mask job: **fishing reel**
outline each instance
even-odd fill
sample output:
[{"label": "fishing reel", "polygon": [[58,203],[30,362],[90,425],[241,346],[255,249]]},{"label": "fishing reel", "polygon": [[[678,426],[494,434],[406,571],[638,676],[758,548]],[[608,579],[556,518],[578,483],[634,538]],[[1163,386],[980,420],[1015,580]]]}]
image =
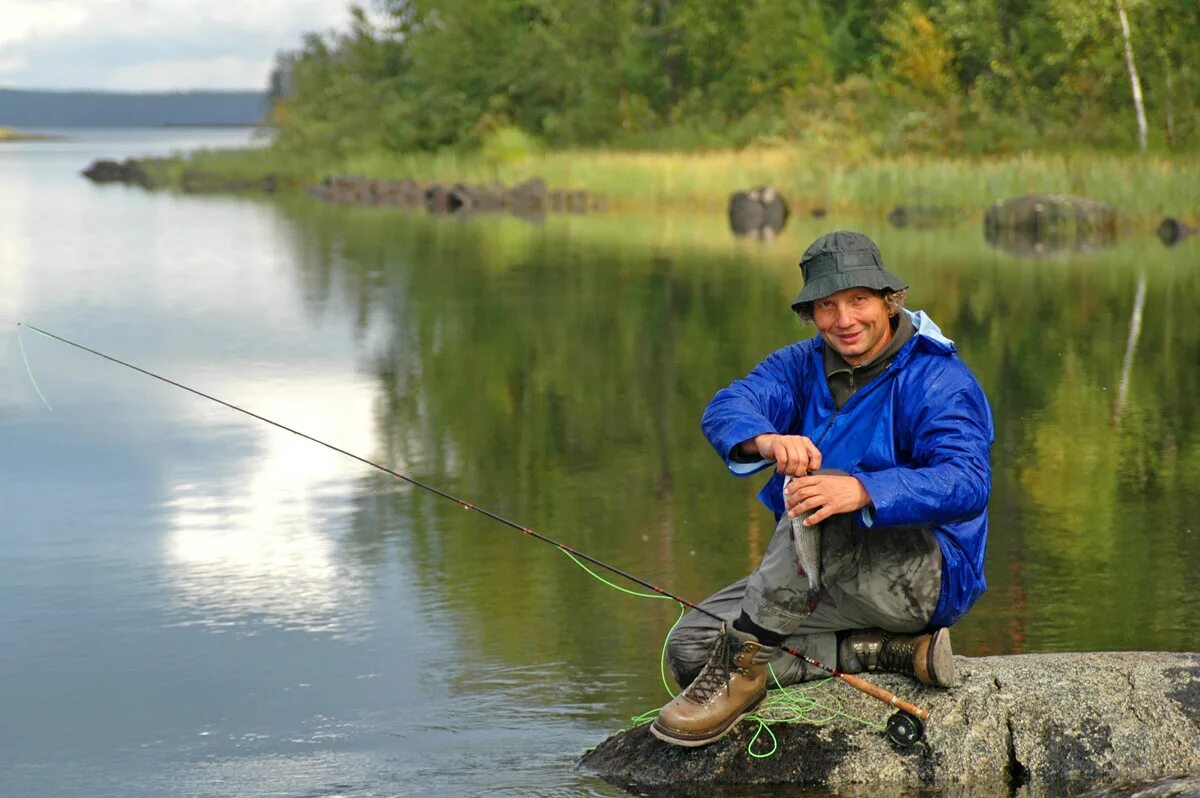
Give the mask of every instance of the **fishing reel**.
[{"label": "fishing reel", "polygon": [[924,741],[925,729],[923,722],[917,716],[902,710],[896,712],[888,718],[886,725],[886,736],[891,743],[901,749],[907,749],[919,745]]}]

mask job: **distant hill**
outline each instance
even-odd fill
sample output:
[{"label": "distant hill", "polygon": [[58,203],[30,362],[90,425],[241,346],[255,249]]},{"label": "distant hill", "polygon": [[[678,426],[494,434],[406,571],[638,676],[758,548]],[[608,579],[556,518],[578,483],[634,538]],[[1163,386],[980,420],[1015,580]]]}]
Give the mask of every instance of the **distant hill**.
[{"label": "distant hill", "polygon": [[198,91],[163,93],[117,93],[82,91],[32,91],[0,88],[0,125],[25,128],[66,127],[132,127],[254,125],[264,121],[269,110],[266,92]]}]

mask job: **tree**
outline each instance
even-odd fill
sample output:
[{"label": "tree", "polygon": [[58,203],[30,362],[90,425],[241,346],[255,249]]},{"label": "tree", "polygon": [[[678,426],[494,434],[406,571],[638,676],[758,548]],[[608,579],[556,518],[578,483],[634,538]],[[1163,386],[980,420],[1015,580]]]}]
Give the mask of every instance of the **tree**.
[{"label": "tree", "polygon": [[1141,85],[1137,70],[1132,46],[1130,26],[1122,0],[1114,0],[1121,24],[1124,40],[1125,57],[1129,74],[1138,127],[1138,139],[1140,152],[1145,154],[1147,146],[1147,122],[1143,102]]}]

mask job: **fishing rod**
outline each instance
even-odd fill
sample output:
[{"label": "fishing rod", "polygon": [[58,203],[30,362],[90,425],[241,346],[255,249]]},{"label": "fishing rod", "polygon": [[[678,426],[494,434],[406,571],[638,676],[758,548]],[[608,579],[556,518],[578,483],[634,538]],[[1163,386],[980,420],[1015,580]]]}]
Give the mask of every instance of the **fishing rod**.
[{"label": "fishing rod", "polygon": [[[423,489],[559,549],[570,556],[586,561],[673,601],[723,623],[726,619],[714,612],[674,593],[484,508],[440,490],[436,487],[247,409],[123,360],[24,322],[18,322],[18,327],[24,327],[39,334],[186,391],[325,447],[409,484]],[[912,747],[924,738],[923,721],[928,719],[929,713],[880,686],[860,677],[839,671],[793,648],[780,645],[781,649],[804,662],[838,678],[857,690],[897,709],[887,722],[887,737],[900,747]]]}]

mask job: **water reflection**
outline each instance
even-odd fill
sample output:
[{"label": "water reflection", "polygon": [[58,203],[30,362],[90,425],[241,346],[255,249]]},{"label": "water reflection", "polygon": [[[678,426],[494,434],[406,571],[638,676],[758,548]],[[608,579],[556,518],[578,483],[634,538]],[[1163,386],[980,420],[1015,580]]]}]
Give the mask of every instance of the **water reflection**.
[{"label": "water reflection", "polygon": [[1084,253],[1114,246],[1116,242],[1116,234],[1114,230],[1090,230],[1085,233],[1081,233],[1074,230],[1040,232],[1016,229],[1002,229],[985,227],[985,238],[989,244],[1010,254],[1025,257],[1040,257],[1055,256],[1070,253]]},{"label": "water reflection", "polygon": [[[0,309],[138,362],[405,472],[696,600],[754,566],[773,525],[753,498],[759,481],[732,479],[698,434],[698,415],[712,392],[806,330],[786,310],[799,282],[798,252],[829,227],[861,228],[879,242],[890,265],[913,285],[913,300],[953,337],[990,394],[997,419],[988,594],[954,633],[962,654],[1101,648],[1191,648],[1200,636],[1200,597],[1193,588],[1200,512],[1200,373],[1190,366],[1200,345],[1200,279],[1187,248],[1128,238],[1105,250],[1034,262],[989,246],[974,227],[895,231],[884,221],[792,219],[771,247],[732,237],[720,217],[549,216],[541,226],[502,218],[443,219],[371,209],[330,208],[297,196],[278,203],[95,190],[74,174],[93,154],[48,157],[58,168],[0,184],[0,207],[31,207],[0,247],[14,262],[0,273]],[[666,698],[658,664],[663,637],[679,614],[671,602],[636,599],[599,583],[553,548],[308,442],[39,338],[26,342],[55,412],[47,412],[27,385],[14,340],[5,351],[3,493],[11,532],[0,552],[0,638],[11,657],[0,657],[0,792],[16,794],[396,794],[619,794],[571,772],[579,752]]]},{"label": "water reflection", "polygon": [[[357,636],[370,629],[366,592],[359,573],[345,567],[336,544],[336,528],[346,525],[353,509],[354,481],[361,469],[351,460],[297,436],[249,419],[238,433],[255,437],[257,444],[252,455],[228,465],[218,474],[169,474],[170,494],[163,504],[169,519],[163,541],[164,569],[186,620],[218,630],[233,628],[242,633],[255,633],[261,624],[312,632]],[[320,431],[320,436],[352,452],[371,452],[375,442],[370,390],[343,375],[299,379],[289,384],[272,383],[268,389],[248,382],[226,384],[216,395],[237,396],[262,415],[301,431]]]},{"label": "water reflection", "polygon": [[[517,228],[490,219],[466,228],[395,215],[350,215],[327,208],[292,208],[312,250],[342,253],[342,274],[364,307],[400,320],[387,366],[378,372],[386,430],[435,429],[442,458],[430,464],[437,479],[451,480],[482,503],[503,508],[536,528],[570,532],[566,542],[696,598],[739,576],[758,552],[752,484],[729,479],[694,428],[700,410],[714,389],[744,372],[765,352],[806,334],[785,311],[797,284],[795,253],[827,226],[803,221],[773,249],[753,254],[717,239],[706,220],[677,220],[666,244],[661,225],[641,227],[636,220],[548,220],[542,229]],[[1200,509],[1190,486],[1200,473],[1200,416],[1189,396],[1200,388],[1194,369],[1180,369],[1173,354],[1194,350],[1200,331],[1190,307],[1198,277],[1181,258],[1164,259],[1154,239],[1125,241],[1104,252],[1074,253],[1049,267],[987,250],[966,227],[920,235],[854,224],[878,238],[889,262],[914,286],[911,305],[927,310],[952,337],[991,395],[999,432],[994,454],[993,528],[988,569],[991,591],[957,631],[957,648],[968,654],[1080,648],[1187,648],[1197,631],[1180,561],[1150,552],[1196,553],[1186,520]],[[518,543],[492,538],[447,513],[433,566],[486,595],[505,595],[504,607],[463,608],[471,628],[542,611],[556,620],[523,640],[555,637],[561,625],[633,625],[646,607],[579,606],[583,584]],[[602,654],[585,638],[580,652],[619,662],[647,661],[653,640],[629,640]],[[1128,361],[1129,320],[1137,301],[1146,305],[1136,358]],[[507,585],[510,579],[538,580],[545,607]],[[484,643],[498,656],[519,659],[502,631]],[[1151,573],[1162,590],[1130,596],[1127,588]],[[1119,404],[1123,423],[1111,425]]]}]

